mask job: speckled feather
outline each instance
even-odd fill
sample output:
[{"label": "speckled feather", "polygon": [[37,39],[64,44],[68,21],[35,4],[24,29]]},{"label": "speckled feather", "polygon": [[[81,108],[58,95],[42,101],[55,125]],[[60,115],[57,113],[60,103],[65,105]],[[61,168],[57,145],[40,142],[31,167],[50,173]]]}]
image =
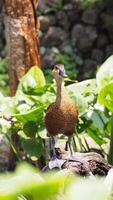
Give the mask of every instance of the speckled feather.
[{"label": "speckled feather", "polygon": [[68,95],[67,95],[65,90],[63,88],[62,96],[60,102],[57,100],[48,107],[45,118],[45,125],[49,135],[52,136],[54,136],[61,133],[67,136],[72,135],[74,132],[75,127],[78,117],[78,110],[75,104]]}]

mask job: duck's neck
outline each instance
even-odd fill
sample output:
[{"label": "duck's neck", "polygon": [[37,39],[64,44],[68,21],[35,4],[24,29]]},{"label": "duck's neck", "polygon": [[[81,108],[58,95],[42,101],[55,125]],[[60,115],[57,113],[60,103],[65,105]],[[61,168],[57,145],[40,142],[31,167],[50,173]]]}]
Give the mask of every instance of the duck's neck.
[{"label": "duck's neck", "polygon": [[64,88],[64,83],[62,82],[58,82],[56,83],[57,87],[56,101],[59,105],[63,99],[64,99],[66,95],[65,86]]}]

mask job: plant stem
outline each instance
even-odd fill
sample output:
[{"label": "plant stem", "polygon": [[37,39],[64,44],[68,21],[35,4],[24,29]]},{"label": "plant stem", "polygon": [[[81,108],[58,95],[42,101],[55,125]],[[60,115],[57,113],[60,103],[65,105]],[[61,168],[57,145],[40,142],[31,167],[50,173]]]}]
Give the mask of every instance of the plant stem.
[{"label": "plant stem", "polygon": [[5,135],[9,142],[13,151],[15,154],[18,160],[18,161],[22,161],[20,154],[16,146],[9,135],[5,134],[7,135]]},{"label": "plant stem", "polygon": [[111,121],[111,133],[110,142],[110,146],[108,158],[108,162],[111,164],[113,164],[113,114],[110,121]]}]

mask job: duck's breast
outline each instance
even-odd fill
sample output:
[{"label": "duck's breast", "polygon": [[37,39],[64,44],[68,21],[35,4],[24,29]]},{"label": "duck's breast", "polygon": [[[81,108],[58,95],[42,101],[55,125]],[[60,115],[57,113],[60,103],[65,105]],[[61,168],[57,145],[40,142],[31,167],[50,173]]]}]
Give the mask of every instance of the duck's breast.
[{"label": "duck's breast", "polygon": [[67,135],[69,135],[73,134],[76,122],[78,118],[78,111],[74,103],[72,102],[69,103],[69,102],[64,101],[63,103],[62,101],[60,105],[58,105],[55,103],[54,103],[51,105],[49,107],[46,113],[45,119],[45,123],[47,130],[50,135],[56,135],[60,133]]}]

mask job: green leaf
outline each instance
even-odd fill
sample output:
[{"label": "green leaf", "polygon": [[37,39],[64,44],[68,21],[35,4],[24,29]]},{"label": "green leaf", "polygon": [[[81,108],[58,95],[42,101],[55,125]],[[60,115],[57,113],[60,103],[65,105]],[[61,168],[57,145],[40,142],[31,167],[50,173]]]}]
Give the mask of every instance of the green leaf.
[{"label": "green leaf", "polygon": [[99,129],[93,124],[91,124],[90,127],[87,128],[87,132],[90,137],[99,145],[105,144],[106,142],[106,141],[103,137]]},{"label": "green leaf", "polygon": [[67,176],[64,176],[56,177],[48,175],[44,178],[38,172],[38,171],[29,165],[24,163],[25,164],[20,164],[14,173],[10,173],[7,175],[0,175],[0,200],[15,200],[19,199],[18,196],[23,196],[25,200],[26,199],[40,200],[55,199],[56,195],[58,195],[62,188],[63,188],[67,178]]},{"label": "green leaf", "polygon": [[16,117],[16,119],[24,123],[30,121],[35,121],[38,123],[36,124],[41,124],[42,122],[44,111],[43,113],[43,108],[41,105],[40,107],[32,110],[24,113],[12,115],[15,117]]},{"label": "green leaf", "polygon": [[15,97],[2,97],[1,95],[0,102],[0,114],[4,116],[6,116],[4,115],[10,116],[16,113],[17,113],[17,111],[15,101]]},{"label": "green leaf", "polygon": [[33,88],[35,88],[40,87],[45,85],[45,79],[43,73],[40,68],[36,67],[38,66],[33,66],[26,74],[26,75],[22,77],[18,86],[18,88],[16,94],[17,95],[25,92],[26,93]]},{"label": "green leaf", "polygon": [[46,84],[46,85],[39,87],[40,86],[32,88],[31,88],[27,91],[23,91],[28,95],[32,95],[39,96],[44,94],[49,90],[51,85],[50,84]]},{"label": "green leaf", "polygon": [[101,66],[98,71],[96,77],[98,89],[100,90],[105,86],[107,86],[112,80],[113,82],[113,56],[110,56]]},{"label": "green leaf", "polygon": [[26,135],[27,136],[32,138],[33,137],[34,138],[37,132],[38,128],[35,122],[33,121],[29,121],[25,123],[23,127],[23,130]]},{"label": "green leaf", "polygon": [[98,96],[98,100],[100,104],[102,104],[107,108],[109,108],[107,109],[113,113],[113,82],[112,82],[108,84],[103,88],[101,89]]},{"label": "green leaf", "polygon": [[41,139],[40,138],[36,139],[37,138],[33,139],[24,139],[23,137],[22,142],[22,146],[26,153],[27,154],[30,156],[34,156],[37,157],[38,160],[42,154],[43,156],[44,150],[43,143]]},{"label": "green leaf", "polygon": [[87,114],[87,118],[92,121],[99,130],[103,132],[105,127],[105,122],[106,124],[105,120],[104,122],[102,117],[106,118],[104,117],[106,116],[103,116],[101,111],[93,110],[94,111],[89,111]]},{"label": "green leaf", "polygon": [[108,194],[108,189],[105,184],[104,185],[103,179],[92,179],[94,180],[87,179],[83,179],[85,180],[78,179],[80,180],[76,180],[73,184],[71,184],[67,192],[66,193],[67,195],[66,196],[68,200],[75,200],[73,199],[82,200],[107,200]]},{"label": "green leaf", "polygon": [[69,90],[70,95],[75,101],[79,109],[79,111],[81,115],[85,113],[88,109],[88,104],[90,104],[95,100],[95,96],[97,92],[96,79],[89,79],[91,80],[86,80],[81,82],[72,84],[68,86],[67,85],[68,92]]}]

